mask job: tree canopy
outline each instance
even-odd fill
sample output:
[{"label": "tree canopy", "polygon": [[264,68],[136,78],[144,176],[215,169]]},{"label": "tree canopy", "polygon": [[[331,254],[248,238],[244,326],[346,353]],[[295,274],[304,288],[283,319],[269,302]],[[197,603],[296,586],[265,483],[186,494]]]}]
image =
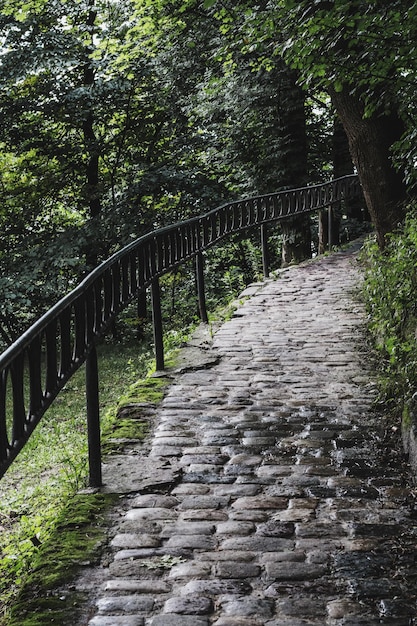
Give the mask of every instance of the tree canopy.
[{"label": "tree canopy", "polygon": [[[92,265],[133,238],[154,227],[200,212],[240,195],[261,193],[329,178],[336,159],[332,153],[335,111],[341,119],[381,246],[386,236],[401,220],[416,183],[416,117],[415,102],[417,5],[398,0],[388,3],[360,0],[263,0],[259,3],[206,0],[130,0],[123,2],[97,0],[4,0],[0,9],[0,148],[1,178],[0,287],[4,296],[0,309],[0,331],[7,342],[50,303],[50,298],[68,290]],[[309,225],[293,224],[282,242],[306,235]]]}]

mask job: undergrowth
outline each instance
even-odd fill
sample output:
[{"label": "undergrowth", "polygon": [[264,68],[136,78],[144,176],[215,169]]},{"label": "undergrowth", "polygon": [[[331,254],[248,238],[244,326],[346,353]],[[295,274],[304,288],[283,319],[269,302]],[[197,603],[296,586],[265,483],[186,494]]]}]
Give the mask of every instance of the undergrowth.
[{"label": "undergrowth", "polygon": [[78,572],[81,565],[90,565],[99,562],[102,546],[106,538],[105,514],[109,506],[117,500],[117,495],[94,493],[86,494],[78,493],[69,498],[56,516],[47,541],[41,544],[31,560],[31,567],[26,576],[25,583],[20,589],[10,610],[7,621],[7,626],[46,626],[50,624],[63,625],[75,622],[77,615],[82,613],[85,599],[82,593],[68,590],[64,585],[72,581]]},{"label": "undergrowth", "polygon": [[[87,485],[88,458],[85,410],[84,372],[83,368],[73,376],[35,430],[29,441],[1,481],[0,518],[0,625],[9,625],[10,607],[16,603],[18,595],[30,579],[31,573],[41,555],[45,555],[49,545],[57,546],[54,537],[62,515],[68,519],[80,513],[79,500],[74,499],[76,493]],[[116,416],[120,393],[146,374],[152,358],[149,343],[142,344],[133,341],[99,345],[100,401],[104,445],[108,448],[107,440]],[[144,434],[144,425],[138,423],[137,437]],[[58,555],[51,562],[63,563]],[[92,495],[91,505],[94,510],[96,505]]]},{"label": "undergrowth", "polygon": [[366,244],[362,256],[362,261],[365,271],[363,294],[368,318],[368,325],[378,358],[380,379],[381,398],[397,417],[407,414],[410,404],[415,402],[417,375],[417,209],[410,210],[402,230],[388,237],[386,248],[382,252],[371,238]]}]

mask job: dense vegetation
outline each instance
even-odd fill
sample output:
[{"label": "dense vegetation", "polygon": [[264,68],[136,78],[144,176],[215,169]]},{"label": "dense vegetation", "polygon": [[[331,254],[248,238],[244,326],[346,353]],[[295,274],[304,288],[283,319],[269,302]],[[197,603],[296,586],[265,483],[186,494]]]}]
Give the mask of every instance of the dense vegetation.
[{"label": "dense vegetation", "polygon": [[[0,223],[0,336],[6,346],[59,295],[68,291],[89,269],[116,249],[153,228],[202,212],[239,196],[298,186],[310,182],[353,171],[349,156],[335,167],[332,146],[335,114],[329,99],[322,89],[303,91],[297,83],[299,73],[286,65],[275,48],[276,38],[261,10],[231,5],[229,12],[197,2],[74,0],[70,2],[31,0],[27,2],[5,2],[0,12],[0,107],[3,123],[0,129],[0,156],[2,173]],[[295,233],[299,231],[307,242],[301,255],[311,254],[308,220],[287,227],[282,234],[285,260],[291,261],[296,254]],[[244,37],[250,32],[251,46]],[[245,255],[243,265],[251,265]],[[362,212],[352,217],[362,219]]]},{"label": "dense vegetation", "polygon": [[417,301],[416,297],[417,281],[417,217],[415,209],[409,211],[403,228],[388,237],[385,250],[381,251],[372,240],[368,242],[362,254],[362,258],[365,270],[364,298],[368,316],[368,325],[374,346],[379,356],[381,383],[381,399],[394,417],[404,416],[407,422],[411,413],[415,414],[416,405],[417,357]]},{"label": "dense vegetation", "polygon": [[[0,337],[5,347],[59,295],[68,291],[89,269],[120,246],[152,228],[201,212],[234,197],[297,186],[353,171],[352,159],[359,174],[380,246],[405,215],[404,200],[414,192],[415,120],[414,88],[417,57],[415,42],[417,5],[395,0],[382,7],[374,0],[303,1],[247,2],[132,0],[123,3],[104,0],[30,0],[24,1],[6,0],[0,9],[0,109],[3,122],[0,129],[0,290]],[[283,224],[276,253],[286,262],[311,254],[309,219]],[[365,217],[360,208],[351,206],[343,216],[358,221]],[[335,215],[334,232],[341,218]]]},{"label": "dense vegetation", "polygon": [[[342,242],[356,236],[370,213],[378,244],[369,248],[366,287],[370,326],[387,367],[386,388],[402,407],[412,406],[416,376],[415,302],[416,220],[414,210],[417,112],[415,107],[417,4],[399,0],[383,3],[376,0],[262,0],[258,3],[205,0],[4,0],[0,7],[0,253],[0,349],[10,344],[26,327],[107,255],[149,230],[203,212],[237,197],[295,187],[358,171],[367,204],[334,207],[332,230]],[[28,559],[53,530],[53,515],[46,522],[33,511],[53,509],[52,500],[28,500],[18,468],[10,485],[20,484],[18,495],[7,493],[0,511],[0,525],[14,536],[9,546],[3,543],[0,570],[9,601],[27,571]],[[209,305],[224,301],[261,271],[256,238],[238,238],[207,256]],[[274,264],[294,262],[325,249],[326,223],[299,217],[270,233]],[[145,344],[142,357],[136,346],[137,311],[133,308],[123,314],[103,351],[111,354],[108,377],[123,369],[125,386],[147,370]],[[186,267],[163,279],[164,317],[172,321],[172,331],[196,320],[193,268]],[[58,402],[59,421],[51,414],[37,438],[63,442],[65,425],[84,436],[83,402],[77,382],[71,381],[76,400]],[[66,473],[72,493],[84,483],[84,452],[69,440],[61,448],[70,461],[58,471]],[[116,358],[119,345],[131,356],[131,366],[124,368]],[[47,482],[53,471],[45,468],[38,471]],[[403,234],[391,235],[405,224]]]}]

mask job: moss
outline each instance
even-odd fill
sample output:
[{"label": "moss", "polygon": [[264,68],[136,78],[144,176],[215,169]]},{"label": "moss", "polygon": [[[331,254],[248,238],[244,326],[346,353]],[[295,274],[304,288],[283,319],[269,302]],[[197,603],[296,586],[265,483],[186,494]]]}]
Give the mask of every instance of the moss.
[{"label": "moss", "polygon": [[164,395],[164,389],[168,386],[170,381],[167,377],[147,377],[147,378],[140,380],[129,387],[128,392],[123,396],[121,398],[118,405],[118,410],[125,405],[135,403],[141,403],[156,404],[160,402]]},{"label": "moss", "polygon": [[76,614],[81,610],[84,599],[82,593],[62,593],[62,587],[74,579],[81,565],[98,562],[106,536],[105,513],[118,497],[114,495],[96,493],[94,494],[76,494],[61,513],[56,527],[46,542],[40,546],[31,570],[25,580],[12,608],[6,626],[44,626],[50,624],[58,624],[62,626],[74,623]]},{"label": "moss", "polygon": [[143,439],[148,431],[148,421],[149,409],[160,402],[163,399],[165,390],[170,381],[167,377],[147,377],[131,385],[128,391],[120,400],[116,408],[115,414],[107,416],[106,425],[103,429],[102,436],[102,450],[104,454],[113,453],[122,450],[127,440],[131,440],[139,441]]},{"label": "moss", "polygon": [[408,405],[403,406],[402,417],[402,425],[407,429],[411,427],[412,421],[411,413],[410,409]]}]

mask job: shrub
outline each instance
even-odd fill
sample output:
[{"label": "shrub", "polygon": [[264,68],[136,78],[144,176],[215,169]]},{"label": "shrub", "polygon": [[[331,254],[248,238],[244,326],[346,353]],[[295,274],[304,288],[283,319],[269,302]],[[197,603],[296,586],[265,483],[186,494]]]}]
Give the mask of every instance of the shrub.
[{"label": "shrub", "polygon": [[417,369],[417,207],[410,209],[403,229],[389,237],[386,247],[383,251],[379,250],[375,242],[369,240],[365,247],[362,258],[365,269],[365,277],[363,291],[368,318],[368,326],[377,352],[381,357],[381,382],[385,401],[389,401],[401,411],[410,401],[416,391]]}]

